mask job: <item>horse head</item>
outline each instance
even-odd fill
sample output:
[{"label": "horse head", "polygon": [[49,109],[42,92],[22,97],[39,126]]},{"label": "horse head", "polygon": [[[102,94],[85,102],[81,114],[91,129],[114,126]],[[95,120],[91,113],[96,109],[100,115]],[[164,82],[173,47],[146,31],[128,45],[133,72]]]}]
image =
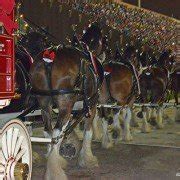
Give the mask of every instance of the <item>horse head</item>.
[{"label": "horse head", "polygon": [[101,54],[102,50],[102,30],[100,24],[97,22],[93,22],[94,23],[90,24],[86,30],[84,30],[84,33],[81,39],[82,43],[83,42],[89,47],[90,51],[91,51],[97,56]]},{"label": "horse head", "polygon": [[136,46],[129,45],[131,46],[127,46],[125,50],[123,55],[123,59],[126,60],[137,69],[140,67],[140,62],[138,60],[137,52],[139,51],[134,47]]},{"label": "horse head", "polygon": [[166,67],[168,63],[170,57],[171,51],[169,50],[164,50],[161,54],[158,61],[158,65],[162,67]]},{"label": "horse head", "polygon": [[169,71],[170,72],[172,71],[175,65],[175,56],[173,55],[171,50],[169,48],[168,50],[164,50],[160,56],[158,62],[158,66],[162,67]]},{"label": "horse head", "polygon": [[31,55],[33,57],[34,57],[41,52],[41,51],[50,46],[50,43],[48,42],[46,42],[46,36],[34,30],[32,31],[31,31],[27,34],[22,37],[20,41],[20,45],[21,43],[28,51]]}]

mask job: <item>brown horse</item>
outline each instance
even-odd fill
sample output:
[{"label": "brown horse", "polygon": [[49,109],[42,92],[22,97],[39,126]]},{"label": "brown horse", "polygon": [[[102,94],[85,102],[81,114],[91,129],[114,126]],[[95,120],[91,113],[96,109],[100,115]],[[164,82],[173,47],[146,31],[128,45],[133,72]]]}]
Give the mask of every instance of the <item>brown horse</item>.
[{"label": "brown horse", "polygon": [[[157,118],[152,121],[149,121],[156,124],[157,128],[163,128],[163,117],[162,119],[163,112],[163,108],[161,105],[161,103],[165,102],[166,98],[166,95],[168,88],[170,80],[169,76],[171,67],[170,60],[170,52],[166,51],[161,54],[161,55],[158,61],[154,64],[149,60],[147,67],[144,69],[140,77],[140,81],[141,93],[140,97],[141,99],[141,103],[151,103],[159,106],[152,108],[155,117],[157,114]],[[148,108],[144,106],[142,108],[143,124],[142,128],[142,132],[146,132],[146,133],[151,131],[148,123],[149,117]]]},{"label": "brown horse", "polygon": [[[174,95],[176,105],[179,105],[178,97],[180,92],[180,64],[178,63],[174,63],[174,69],[172,74],[171,75],[171,89]],[[179,109],[177,106],[176,111],[176,113],[175,120],[179,122],[180,120],[180,116]]]},{"label": "brown horse", "polygon": [[[121,110],[123,113],[123,130],[122,139],[126,141],[128,141],[132,140],[132,138],[130,130],[130,122],[132,118],[131,109],[132,106],[134,102],[135,98],[137,92],[135,86],[134,87],[135,76],[132,65],[135,62],[137,62],[135,48],[129,47],[128,47],[125,52],[123,57],[118,61],[118,59],[117,58],[115,62],[112,62],[104,63],[104,69],[108,74],[105,78],[101,87],[100,91],[99,104],[111,104],[115,102],[116,102],[117,105],[121,107],[122,108],[113,109],[113,115],[114,115],[112,123],[113,123],[114,132],[112,136],[108,132],[108,121],[109,111],[105,108],[100,108],[100,117],[102,118],[103,132],[102,143],[102,147],[107,148],[111,147],[112,145],[112,137],[113,136],[115,140],[115,143],[120,141],[120,135],[122,131],[121,126],[119,121],[119,117]],[[121,59],[125,60],[122,63]]]},{"label": "brown horse", "polygon": [[[72,121],[74,120],[71,114],[75,103],[79,101],[83,101],[83,108],[86,112],[85,122],[84,137],[81,151],[80,152],[78,161],[80,166],[87,167],[96,166],[98,163],[96,158],[93,154],[91,149],[92,131],[92,123],[96,110],[96,101],[92,105],[89,100],[97,94],[98,87],[97,82],[97,78],[92,67],[92,64],[85,54],[87,54],[87,49],[84,51],[79,51],[80,48],[68,47],[59,48],[50,53],[56,54],[54,60],[50,67],[50,77],[48,74],[47,68],[49,68],[49,64],[47,66],[43,60],[43,52],[38,55],[31,69],[31,84],[39,103],[41,109],[45,127],[44,130],[45,137],[49,137],[54,138],[58,137],[63,127],[68,121]],[[95,42],[95,49],[90,49],[93,50],[98,54],[97,51],[100,52],[100,47],[102,46],[101,41],[102,37],[101,30],[96,23],[95,25],[92,24],[83,36],[82,39],[83,43],[88,43],[87,45],[91,47]],[[55,104],[59,111],[57,121],[54,127],[51,125],[52,119],[52,109]],[[95,35],[90,32],[92,31],[96,31]],[[78,42],[81,46],[83,44]]]}]

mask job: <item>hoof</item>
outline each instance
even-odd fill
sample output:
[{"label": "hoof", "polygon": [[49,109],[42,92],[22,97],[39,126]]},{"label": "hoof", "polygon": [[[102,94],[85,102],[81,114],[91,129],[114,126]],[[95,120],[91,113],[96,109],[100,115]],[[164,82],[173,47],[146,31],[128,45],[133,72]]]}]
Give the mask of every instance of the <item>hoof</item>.
[{"label": "hoof", "polygon": [[80,154],[80,155],[78,159],[78,163],[80,167],[91,168],[100,166],[98,164],[98,161],[96,157],[92,155],[85,155],[81,153]]},{"label": "hoof", "polygon": [[107,149],[109,149],[113,147],[113,143],[111,142],[107,142],[109,143],[102,143],[102,148]]},{"label": "hoof", "polygon": [[145,125],[143,125],[141,131],[143,133],[150,133],[151,131],[151,129],[149,125],[147,124]]},{"label": "hoof", "polygon": [[123,135],[122,140],[126,142],[132,141],[133,139],[132,135],[130,133],[126,135]]},{"label": "hoof", "polygon": [[156,128],[159,129],[163,129],[164,127],[164,125],[162,124],[157,124]]}]

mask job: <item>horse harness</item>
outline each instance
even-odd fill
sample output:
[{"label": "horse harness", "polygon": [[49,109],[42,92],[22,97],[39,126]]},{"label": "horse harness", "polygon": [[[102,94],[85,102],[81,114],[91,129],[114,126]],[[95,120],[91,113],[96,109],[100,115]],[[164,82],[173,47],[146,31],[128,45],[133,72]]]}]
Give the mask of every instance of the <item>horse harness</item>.
[{"label": "horse harness", "polygon": [[[46,96],[50,96],[52,100],[53,104],[54,102],[54,96],[60,95],[75,94],[82,95],[83,97],[83,114],[85,114],[85,117],[90,117],[90,107],[92,107],[96,102],[98,98],[98,90],[99,86],[97,86],[101,83],[98,83],[99,79],[99,78],[96,72],[95,74],[95,69],[93,69],[93,66],[87,57],[87,54],[86,56],[83,54],[86,54],[78,49],[75,49],[79,51],[80,51],[84,58],[82,59],[81,60],[79,71],[75,84],[74,88],[72,89],[66,89],[54,90],[52,87],[52,83],[51,81],[52,77],[52,73],[53,59],[56,57],[51,57],[51,54],[55,54],[56,49],[55,48],[51,48],[47,50],[44,51],[49,55],[47,57],[43,58],[44,60],[44,66],[47,78],[47,79],[49,90],[43,90],[31,89],[31,94],[35,95]],[[89,98],[88,97],[88,88],[87,90],[88,85],[86,73],[86,64],[91,65],[87,67],[89,67],[91,72],[95,75],[96,81],[94,84],[94,85],[96,88],[96,90],[93,96]],[[80,90],[80,86],[82,87]]]}]

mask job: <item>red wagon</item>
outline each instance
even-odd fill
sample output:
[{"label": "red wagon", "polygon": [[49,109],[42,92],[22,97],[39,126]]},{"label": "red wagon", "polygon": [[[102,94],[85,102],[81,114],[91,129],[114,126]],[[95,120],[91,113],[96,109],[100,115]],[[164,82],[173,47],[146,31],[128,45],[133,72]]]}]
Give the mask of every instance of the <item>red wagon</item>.
[{"label": "red wagon", "polygon": [[[27,130],[25,125],[18,119],[11,119],[13,118],[11,113],[4,115],[0,114],[0,179],[31,179],[32,165],[32,154],[30,138]],[[13,35],[13,31],[16,27],[14,20],[14,0],[6,1],[8,0],[1,0],[0,3],[0,109],[4,108],[5,106],[9,106],[10,102],[14,99],[16,95],[15,88],[15,71],[16,73],[15,64],[15,40]]]}]

